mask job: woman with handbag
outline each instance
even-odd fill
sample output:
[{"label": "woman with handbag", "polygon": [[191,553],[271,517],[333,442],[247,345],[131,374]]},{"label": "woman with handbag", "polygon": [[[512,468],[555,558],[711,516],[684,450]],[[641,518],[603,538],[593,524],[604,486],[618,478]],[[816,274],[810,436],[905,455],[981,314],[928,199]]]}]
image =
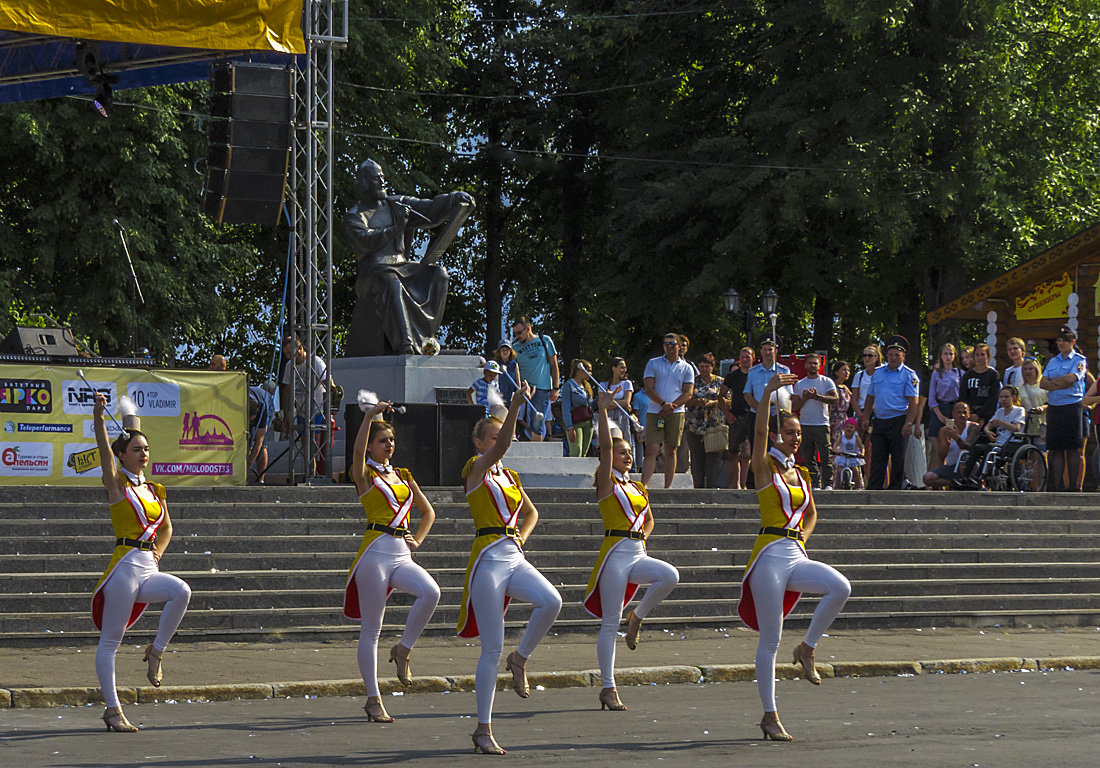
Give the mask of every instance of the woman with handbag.
[{"label": "woman with handbag", "polygon": [[562,413],[569,450],[569,457],[584,457],[592,440],[594,430],[592,404],[594,393],[592,385],[588,382],[591,363],[582,359],[574,359],[571,364],[570,378],[565,382],[561,390]]},{"label": "woman with handbag", "polygon": [[706,353],[697,359],[696,364],[700,374],[696,377],[693,397],[687,401],[685,429],[690,456],[690,465],[694,488],[718,488],[722,478],[722,456],[728,442],[728,429],[719,406],[719,393],[723,380],[714,374],[715,358],[711,353]]}]

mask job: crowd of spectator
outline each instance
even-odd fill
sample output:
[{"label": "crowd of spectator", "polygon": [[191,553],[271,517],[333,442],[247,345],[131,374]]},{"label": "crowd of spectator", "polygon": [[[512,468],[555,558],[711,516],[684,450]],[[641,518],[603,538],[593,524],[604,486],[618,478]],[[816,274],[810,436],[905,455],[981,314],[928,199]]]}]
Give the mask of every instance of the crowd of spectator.
[{"label": "crowd of spectator", "polygon": [[[598,388],[614,392],[617,406],[612,412],[613,431],[636,443],[637,467],[645,484],[660,470],[665,488],[671,486],[677,470],[689,472],[695,488],[749,488],[754,414],[759,407],[797,412],[802,430],[801,459],[817,488],[832,489],[843,476],[858,488],[981,487],[974,468],[982,466],[984,455],[1024,436],[1044,451],[1049,461],[1048,490],[1080,490],[1084,479],[1084,448],[1088,429],[1086,407],[1100,403],[1095,380],[1088,372],[1086,360],[1075,347],[1076,332],[1064,325],[1056,337],[1057,352],[1043,363],[1020,338],[1009,339],[1005,348],[1007,363],[1000,372],[992,364],[992,351],[986,343],[960,347],[948,342],[938,349],[925,376],[906,363],[911,347],[902,335],[864,347],[860,366],[812,352],[792,359],[804,369],[802,378],[765,405],[761,401],[766,383],[777,373],[791,372],[779,359],[780,338],[767,333],[756,348],[742,347],[732,368],[723,373],[711,352],[688,359],[689,339],[672,331],[662,337],[661,354],[647,361],[639,385],[631,382],[626,360],[614,356],[599,377],[586,359],[572,360],[562,381],[553,340],[535,332],[526,317],[513,325],[513,339],[499,342],[492,368],[508,369],[510,380],[534,384],[546,418],[524,420],[528,439],[537,440],[559,428],[569,456],[584,456],[594,450],[593,403]],[[504,376],[494,376],[507,401]]]}]

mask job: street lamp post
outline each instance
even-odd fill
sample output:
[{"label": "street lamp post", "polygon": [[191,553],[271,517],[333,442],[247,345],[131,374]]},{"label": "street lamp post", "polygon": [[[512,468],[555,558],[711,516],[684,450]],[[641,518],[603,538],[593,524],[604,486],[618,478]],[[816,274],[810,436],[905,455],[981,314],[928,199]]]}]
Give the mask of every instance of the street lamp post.
[{"label": "street lamp post", "polygon": [[[753,331],[753,323],[756,313],[751,302],[746,302],[744,306],[740,295],[732,286],[723,295],[723,301],[726,311],[733,317],[737,317],[743,308],[742,325],[745,332],[748,346],[754,346]],[[778,296],[774,290],[769,288],[761,297],[761,309],[769,321],[773,337],[775,336],[777,316]]]}]

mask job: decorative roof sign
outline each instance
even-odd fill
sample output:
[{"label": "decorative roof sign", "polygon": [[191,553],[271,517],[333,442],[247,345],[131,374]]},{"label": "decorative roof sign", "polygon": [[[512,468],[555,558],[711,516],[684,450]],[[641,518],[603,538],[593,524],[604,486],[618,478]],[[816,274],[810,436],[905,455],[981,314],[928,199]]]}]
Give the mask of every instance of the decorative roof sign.
[{"label": "decorative roof sign", "polygon": [[1040,284],[1031,292],[1015,299],[1016,320],[1054,319],[1068,317],[1068,302],[1070,294],[1074,292],[1073,280],[1067,271],[1058,279]]}]

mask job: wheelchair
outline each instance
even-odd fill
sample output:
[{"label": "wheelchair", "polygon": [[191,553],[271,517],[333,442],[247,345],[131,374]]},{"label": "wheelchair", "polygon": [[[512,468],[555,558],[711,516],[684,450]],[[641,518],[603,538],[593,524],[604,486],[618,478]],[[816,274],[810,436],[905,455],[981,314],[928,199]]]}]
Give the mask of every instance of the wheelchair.
[{"label": "wheelchair", "polygon": [[[1018,434],[1001,446],[994,446],[985,455],[980,465],[973,467],[971,477],[961,479],[972,488],[984,488],[995,491],[1041,492],[1045,489],[1048,471],[1046,456],[1034,443],[1037,437]],[[962,451],[956,464],[957,470],[966,466],[971,451]]]}]

